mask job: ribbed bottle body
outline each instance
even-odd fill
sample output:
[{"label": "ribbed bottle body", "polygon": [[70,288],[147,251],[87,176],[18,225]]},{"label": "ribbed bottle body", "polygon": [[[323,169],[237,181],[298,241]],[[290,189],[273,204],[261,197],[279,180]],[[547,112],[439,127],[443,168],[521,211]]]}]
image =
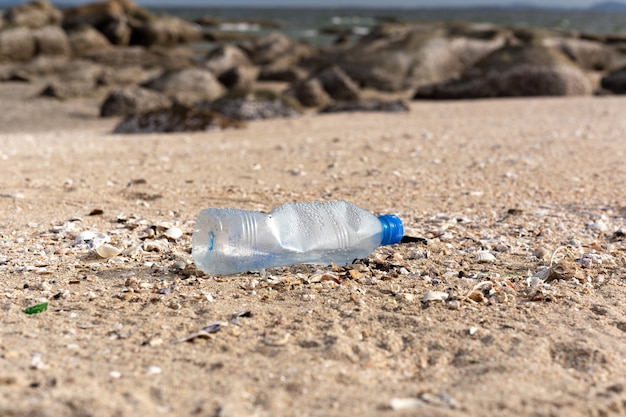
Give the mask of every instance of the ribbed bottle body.
[{"label": "ribbed bottle body", "polygon": [[193,248],[192,255],[199,269],[207,273],[224,274],[258,270],[266,268],[300,263],[345,265],[357,259],[366,257],[381,244],[383,228],[379,219],[368,211],[349,203],[340,201],[327,203],[287,203],[266,214],[233,209],[208,209],[203,211],[197,220],[192,242]]}]

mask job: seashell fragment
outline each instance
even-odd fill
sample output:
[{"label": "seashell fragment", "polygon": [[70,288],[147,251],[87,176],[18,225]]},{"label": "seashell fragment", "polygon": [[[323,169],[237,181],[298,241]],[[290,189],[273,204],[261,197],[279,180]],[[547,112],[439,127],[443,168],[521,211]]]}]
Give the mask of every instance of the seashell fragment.
[{"label": "seashell fragment", "polygon": [[166,230],[163,234],[164,235],[168,238],[175,240],[180,239],[178,238],[182,237],[183,233],[181,229],[177,227],[171,227]]},{"label": "seashell fragment", "polygon": [[483,250],[484,251],[479,251],[476,256],[476,260],[481,263],[487,263],[494,262],[496,259],[494,255],[491,252]]},{"label": "seashell fragment", "polygon": [[597,231],[604,232],[608,230],[608,227],[601,219],[594,222],[590,222],[586,224],[586,227],[591,230],[595,230]]},{"label": "seashell fragment", "polygon": [[415,410],[424,406],[424,402],[417,398],[408,397],[410,398],[392,398],[390,401],[390,408],[395,411]]},{"label": "seashell fragment", "polygon": [[169,248],[167,241],[163,240],[145,240],[143,243],[143,249],[147,252],[166,252]]},{"label": "seashell fragment", "polygon": [[122,249],[120,249],[111,245],[107,244],[102,244],[104,245],[101,245],[96,248],[96,252],[100,257],[105,258],[110,258],[118,255],[122,253]]},{"label": "seashell fragment", "polygon": [[96,236],[96,234],[90,231],[83,231],[76,235],[75,240],[75,244],[78,245],[83,245],[87,244],[92,241],[93,241]]},{"label": "seashell fragment", "polygon": [[548,267],[542,267],[542,268],[538,270],[535,274],[530,277],[527,278],[526,282],[529,287],[536,287],[541,283],[547,280],[550,275],[550,268]]},{"label": "seashell fragment", "polygon": [[439,301],[444,301],[448,299],[449,295],[447,292],[437,291],[427,291],[423,296],[421,300],[422,302]]}]

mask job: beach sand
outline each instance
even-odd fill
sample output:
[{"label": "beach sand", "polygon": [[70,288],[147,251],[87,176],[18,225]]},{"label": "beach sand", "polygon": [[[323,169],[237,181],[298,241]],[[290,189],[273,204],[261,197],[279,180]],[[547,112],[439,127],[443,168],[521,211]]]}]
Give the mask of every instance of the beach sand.
[{"label": "beach sand", "polygon": [[[181,134],[111,135],[117,119],[100,119],[98,98],[61,101],[35,97],[41,86],[6,82],[0,86],[0,414],[4,416],[409,416],[602,416],[626,414],[626,136],[625,97],[536,98],[412,103],[409,114],[347,113],[250,122],[245,129]],[[347,200],[378,214],[395,213],[403,219],[409,235],[428,240],[384,247],[352,266],[296,266],[231,276],[199,276],[189,264],[194,219],[204,207],[231,207],[267,211],[285,202]],[[109,236],[111,245],[127,252],[106,260],[74,240],[84,230]],[[216,322],[220,331],[179,342],[185,338]],[[169,226],[182,229],[182,238],[166,240],[162,234]],[[29,316],[24,308],[48,301],[47,311]],[[478,262],[480,250],[488,250],[496,259]]]}]

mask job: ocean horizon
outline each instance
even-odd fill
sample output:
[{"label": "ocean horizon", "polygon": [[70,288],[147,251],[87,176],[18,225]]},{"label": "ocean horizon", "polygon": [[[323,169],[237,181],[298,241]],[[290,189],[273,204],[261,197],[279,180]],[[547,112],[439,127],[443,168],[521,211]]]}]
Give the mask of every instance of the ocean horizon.
[{"label": "ocean horizon", "polygon": [[[581,9],[529,8],[494,7],[392,8],[353,7],[321,8],[287,7],[256,7],[252,8],[232,7],[168,7],[146,7],[156,15],[171,15],[194,21],[206,16],[213,18],[220,23],[215,28],[216,30],[263,35],[272,31],[280,31],[293,38],[316,44],[329,44],[336,38],[336,34],[345,30],[356,36],[367,34],[370,30],[382,21],[460,23],[464,22],[481,23],[489,23],[514,28],[541,28],[597,34],[626,34],[626,13]],[[273,22],[274,26],[265,26],[269,22]]]}]

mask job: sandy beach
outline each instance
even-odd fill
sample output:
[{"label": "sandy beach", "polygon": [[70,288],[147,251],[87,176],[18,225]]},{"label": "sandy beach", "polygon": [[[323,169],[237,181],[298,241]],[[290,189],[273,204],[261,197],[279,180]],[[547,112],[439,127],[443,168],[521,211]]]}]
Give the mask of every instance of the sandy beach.
[{"label": "sandy beach", "polygon": [[[191,133],[132,135],[111,135],[118,119],[99,118],[100,97],[65,101],[36,97],[42,85],[9,82],[0,84],[0,410],[2,416],[409,416],[614,416],[626,414],[626,125],[624,96],[507,99],[445,102],[411,101],[408,113],[345,113],[248,122],[244,129]],[[347,200],[377,214],[394,213],[403,219],[409,235],[428,240],[382,247],[366,259],[345,267],[300,265],[232,276],[206,276],[194,270],[190,254],[192,230],[197,214],[206,207],[230,207],[267,211],[285,202]],[[76,238],[85,231],[101,234],[123,253],[104,259]],[[47,311],[29,315],[23,309],[48,301]],[[183,230],[178,240],[163,235],[171,227]],[[483,263],[477,258],[482,250],[494,256]],[[208,325],[213,332],[196,334]]]}]

